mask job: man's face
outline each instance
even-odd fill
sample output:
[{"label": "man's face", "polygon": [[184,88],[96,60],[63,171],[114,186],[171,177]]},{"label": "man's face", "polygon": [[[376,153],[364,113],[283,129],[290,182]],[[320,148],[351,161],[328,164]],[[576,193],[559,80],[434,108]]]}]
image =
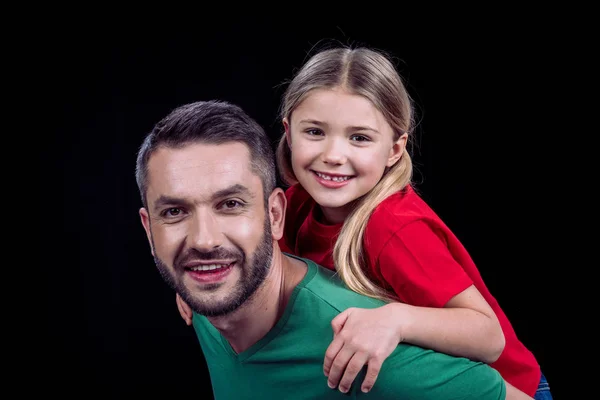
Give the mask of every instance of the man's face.
[{"label": "man's face", "polygon": [[243,143],[230,143],[217,145],[195,143],[179,148],[160,148],[151,157],[148,164],[147,209],[141,208],[140,214],[158,268],[163,278],[197,313],[209,316],[224,315],[236,309],[250,297],[265,279],[272,260],[273,240],[262,189],[262,180],[251,170],[249,150]]}]

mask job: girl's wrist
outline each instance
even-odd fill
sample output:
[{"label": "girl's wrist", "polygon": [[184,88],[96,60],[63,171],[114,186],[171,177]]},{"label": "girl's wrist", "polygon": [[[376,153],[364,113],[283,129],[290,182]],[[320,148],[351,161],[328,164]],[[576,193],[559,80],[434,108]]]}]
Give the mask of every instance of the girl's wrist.
[{"label": "girl's wrist", "polygon": [[414,317],[411,306],[403,303],[391,303],[387,305],[393,310],[393,319],[396,323],[396,332],[398,339],[398,343],[409,341],[413,335]]}]

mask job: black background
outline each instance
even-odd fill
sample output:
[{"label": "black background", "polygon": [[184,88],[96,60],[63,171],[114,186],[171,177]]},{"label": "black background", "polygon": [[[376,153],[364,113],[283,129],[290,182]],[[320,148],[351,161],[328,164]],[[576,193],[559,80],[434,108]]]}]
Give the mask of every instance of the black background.
[{"label": "black background", "polygon": [[218,98],[239,104],[263,126],[274,140],[282,133],[277,113],[286,82],[314,50],[335,40],[344,44],[369,46],[390,52],[415,101],[419,120],[413,155],[417,172],[415,180],[424,197],[468,248],[489,287],[505,311],[522,341],[536,356],[558,400],[567,389],[559,368],[560,339],[555,320],[560,273],[549,266],[569,260],[563,245],[567,234],[546,210],[560,208],[561,200],[549,194],[561,179],[556,163],[556,72],[563,68],[555,49],[562,39],[551,27],[537,24],[534,18],[490,19],[447,19],[442,25],[421,14],[380,20],[324,22],[315,15],[294,24],[285,17],[256,19],[232,17],[211,27],[205,23],[211,16],[167,28],[158,20],[137,24],[86,21],[56,30],[45,38],[49,89],[56,96],[59,112],[51,121],[60,134],[47,139],[46,163],[60,171],[48,186],[57,202],[57,213],[63,213],[56,236],[48,238],[53,256],[62,266],[49,274],[44,341],[46,363],[39,379],[46,392],[67,396],[120,398],[159,395],[212,398],[208,373],[192,328],[185,326],[177,311],[174,293],[164,284],[155,268],[138,214],[141,203],[134,178],[135,154],[145,134],[174,107],[188,102]]}]

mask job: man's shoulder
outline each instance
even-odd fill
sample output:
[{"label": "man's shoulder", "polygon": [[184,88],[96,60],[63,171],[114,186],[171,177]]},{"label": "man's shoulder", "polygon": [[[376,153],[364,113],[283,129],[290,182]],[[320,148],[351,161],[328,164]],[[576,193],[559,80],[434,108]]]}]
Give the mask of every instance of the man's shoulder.
[{"label": "man's shoulder", "polygon": [[301,285],[300,290],[302,296],[322,302],[324,307],[329,306],[337,312],[341,312],[350,307],[373,308],[379,307],[386,304],[380,300],[354,292],[347,287],[336,272],[319,265],[309,259],[295,256],[292,256],[306,263],[308,267],[308,279]]},{"label": "man's shoulder", "polygon": [[[474,394],[470,398],[498,400],[504,396],[504,386],[498,372],[487,365],[464,358],[452,356],[402,342],[386,360],[386,367],[382,369],[372,395],[382,399],[403,397],[412,398],[435,399],[456,396],[463,396],[465,390]],[[384,305],[382,301],[356,293],[346,287],[335,272],[320,266],[310,260],[294,256],[307,264],[308,268],[307,276],[299,287],[294,311],[297,330],[308,330],[329,344],[330,322],[332,317],[350,307],[367,308],[374,308]]]}]

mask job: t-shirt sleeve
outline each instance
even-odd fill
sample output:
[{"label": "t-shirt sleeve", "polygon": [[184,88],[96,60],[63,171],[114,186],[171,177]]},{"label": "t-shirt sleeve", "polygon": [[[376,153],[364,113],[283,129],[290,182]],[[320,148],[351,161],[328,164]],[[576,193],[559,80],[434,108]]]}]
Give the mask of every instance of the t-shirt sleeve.
[{"label": "t-shirt sleeve", "polygon": [[425,221],[417,220],[406,225],[392,234],[379,253],[375,267],[383,279],[387,282],[402,301],[408,304],[427,307],[442,307],[454,296],[468,288],[473,282],[462,267],[452,256],[443,239],[435,233]]},{"label": "t-shirt sleeve", "polygon": [[[506,393],[505,383],[498,371],[486,364],[423,349],[416,346],[400,345],[401,349],[397,350],[395,356],[387,359],[384,363],[377,380],[367,398],[387,399],[454,400],[496,400],[505,399]],[[357,392],[357,398],[363,397]]]}]

